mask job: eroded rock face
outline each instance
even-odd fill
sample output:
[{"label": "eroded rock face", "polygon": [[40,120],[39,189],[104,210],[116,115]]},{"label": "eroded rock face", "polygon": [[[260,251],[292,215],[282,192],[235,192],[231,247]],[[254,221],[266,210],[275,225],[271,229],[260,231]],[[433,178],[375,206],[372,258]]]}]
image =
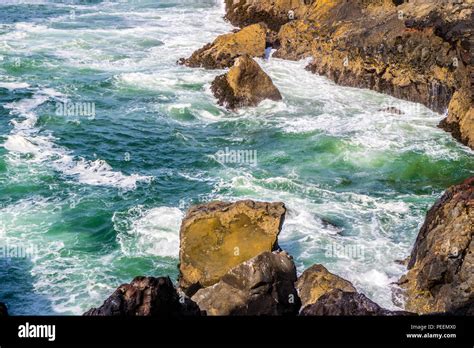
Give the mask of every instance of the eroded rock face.
[{"label": "eroded rock face", "polygon": [[0,302],[0,317],[3,317],[8,316],[8,311],[6,305],[4,303]]},{"label": "eroded rock face", "polygon": [[93,308],[84,314],[86,316],[144,316],[167,317],[179,317],[184,316],[199,315],[200,311],[196,304],[190,300],[179,296],[169,277],[152,278],[154,277],[137,277],[129,284],[121,285],[104,303],[100,308]]},{"label": "eroded rock face", "polygon": [[294,284],[296,280],[296,269],[291,257],[285,252],[265,252],[241,264],[229,271],[219,282],[212,286],[198,291],[192,298],[207,315],[246,315],[250,316],[271,315],[296,315],[300,307],[300,302]]},{"label": "eroded rock face", "polygon": [[273,251],[278,249],[277,237],[281,229],[286,211],[284,203],[274,203],[256,202],[248,200],[234,203],[214,202],[193,207],[188,212],[182,223],[180,234],[180,275],[179,284],[181,289],[190,296],[200,288],[214,285],[228,272],[236,266],[266,251]]},{"label": "eroded rock face", "polygon": [[237,59],[233,67],[226,74],[218,76],[213,82],[211,88],[220,105],[232,110],[240,107],[253,106],[257,106],[262,100],[268,99],[277,101],[282,99],[281,94],[274,84],[272,80],[253,59],[246,55]]},{"label": "eroded rock face", "polygon": [[188,59],[181,59],[180,63],[190,67],[203,67],[209,69],[221,69],[231,67],[239,56],[246,55],[253,57],[260,57],[264,56],[265,50],[267,31],[266,25],[260,23],[246,27],[235,33],[224,34],[216,38],[214,42],[206,45],[192,54]]},{"label": "eroded rock face", "polygon": [[331,273],[322,265],[317,264],[305,270],[296,283],[297,290],[302,303],[302,307],[315,303],[323,295],[333,290],[338,289],[347,292],[356,292],[356,290],[350,282],[338,276]]},{"label": "eroded rock face", "polygon": [[347,292],[337,289],[323,295],[314,303],[303,308],[300,314],[302,316],[378,316],[401,315],[412,315],[412,313],[401,311],[391,311],[381,307],[369,299],[365,295],[355,292]]},{"label": "eroded rock face", "polygon": [[273,30],[278,31],[281,25],[289,22],[290,20],[299,18],[303,16],[310,6],[316,0],[271,0],[254,0],[250,1],[246,0],[225,0],[226,6],[226,17],[233,25],[242,27],[254,23],[264,22]]},{"label": "eroded rock face", "polygon": [[474,300],[474,246],[472,238],[474,231],[474,178],[470,178],[463,183],[449,188],[430,210],[419,233],[409,260],[407,275],[400,279],[400,286],[406,290],[406,309],[419,313],[442,312],[455,312],[462,307],[469,308]]}]

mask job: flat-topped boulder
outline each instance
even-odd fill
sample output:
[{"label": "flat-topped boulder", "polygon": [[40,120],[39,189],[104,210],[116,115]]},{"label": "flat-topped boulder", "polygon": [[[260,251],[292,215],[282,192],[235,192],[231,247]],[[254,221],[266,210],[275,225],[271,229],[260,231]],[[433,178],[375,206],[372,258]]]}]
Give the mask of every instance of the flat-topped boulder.
[{"label": "flat-topped boulder", "polygon": [[139,316],[170,317],[194,316],[200,314],[199,308],[188,298],[183,295],[179,296],[169,277],[162,277],[158,278],[150,277],[137,277],[129,284],[122,284],[99,308],[93,308],[84,314],[86,316]]},{"label": "flat-topped boulder", "polygon": [[313,304],[323,295],[333,290],[338,289],[347,292],[356,292],[355,287],[348,281],[338,276],[331,273],[322,265],[316,264],[305,270],[301,276],[297,279],[296,286],[297,290],[302,303],[303,308],[308,305]]},{"label": "flat-topped boulder", "polygon": [[213,202],[192,207],[183,220],[180,232],[180,261],[179,268],[180,272],[179,283],[180,288],[187,294],[191,296],[202,287],[212,286],[234,267],[266,251],[273,251],[278,249],[277,239],[283,223],[286,210],[284,203],[271,203],[246,200],[233,203],[221,202]]},{"label": "flat-topped boulder", "polygon": [[229,109],[233,110],[241,107],[256,106],[261,102],[266,99],[277,101],[282,99],[282,96],[270,77],[262,69],[255,60],[246,55],[237,59],[233,67],[226,74],[218,76],[212,83],[211,89],[217,99],[219,104]]},{"label": "flat-topped boulder", "polygon": [[429,211],[417,238],[408,262],[408,273],[400,279],[400,285],[405,291],[406,300],[405,309],[419,313],[442,312],[456,312],[461,308],[472,312],[472,305],[474,301],[474,246],[472,238],[474,233],[474,178],[470,178],[459,185],[455,185],[448,189]]},{"label": "flat-topped boulder", "polygon": [[189,67],[202,67],[208,69],[221,69],[228,68],[234,65],[235,60],[242,55],[248,55],[252,57],[263,57],[265,53],[266,40],[267,32],[267,28],[265,24],[260,23],[248,26],[236,32],[218,36],[213,43],[208,44],[193,53],[189,58],[180,60],[179,62]]},{"label": "flat-topped boulder", "polygon": [[296,315],[300,307],[300,302],[294,284],[296,280],[296,269],[291,257],[285,252],[265,252],[245,262],[230,270],[219,282],[212,286],[198,291],[192,298],[207,315],[245,315],[249,316]]}]

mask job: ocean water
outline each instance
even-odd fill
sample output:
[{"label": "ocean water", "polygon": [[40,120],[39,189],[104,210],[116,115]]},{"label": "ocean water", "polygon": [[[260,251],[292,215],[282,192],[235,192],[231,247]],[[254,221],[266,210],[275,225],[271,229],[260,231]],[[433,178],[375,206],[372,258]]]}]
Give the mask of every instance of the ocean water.
[{"label": "ocean water", "polygon": [[[322,263],[330,270],[350,280],[362,292],[383,306],[393,308],[391,289],[404,270],[396,261],[407,257],[427,210],[447,187],[474,174],[473,153],[436,127],[443,116],[421,106],[365,90],[340,87],[303,69],[308,61],[257,60],[273,79],[283,96],[283,102],[263,102],[260,106],[233,113],[217,106],[209,88],[214,77],[223,72],[181,67],[175,62],[233,27],[223,19],[223,1],[168,0],[90,1],[45,1],[3,0],[0,4],[0,251],[0,300],[8,304],[12,314],[63,315],[79,314],[100,303],[119,285],[138,275],[168,275],[177,279],[180,222],[190,205],[217,199],[234,200],[245,198],[285,202],[289,210],[279,244],[293,255],[299,272],[315,263]],[[215,154],[221,151],[253,151],[256,161],[223,161]],[[61,105],[86,105],[95,112],[59,112]],[[395,105],[403,114],[391,114],[380,110]],[[14,257],[15,250],[26,251],[27,257]]]}]

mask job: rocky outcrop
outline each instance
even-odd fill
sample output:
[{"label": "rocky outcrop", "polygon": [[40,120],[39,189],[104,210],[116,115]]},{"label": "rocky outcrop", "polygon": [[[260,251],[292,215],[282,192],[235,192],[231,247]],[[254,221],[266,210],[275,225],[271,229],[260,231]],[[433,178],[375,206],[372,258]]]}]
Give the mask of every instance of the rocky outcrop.
[{"label": "rocky outcrop", "polygon": [[323,295],[333,290],[338,289],[347,292],[356,292],[356,290],[350,282],[338,276],[331,273],[322,265],[317,264],[305,270],[296,283],[297,290],[302,303],[302,307],[315,303]]},{"label": "rocky outcrop", "polygon": [[0,302],[0,317],[4,317],[8,316],[8,311],[7,307],[4,303]]},{"label": "rocky outcrop", "polygon": [[249,315],[253,316],[288,315],[296,315],[300,307],[300,302],[294,284],[296,280],[296,269],[291,257],[285,252],[266,252],[243,263],[229,271],[219,282],[212,286],[198,291],[192,298],[207,315]]},{"label": "rocky outcrop", "polygon": [[246,55],[253,57],[260,57],[264,56],[266,44],[267,28],[263,23],[258,23],[244,28],[238,32],[221,35],[212,43],[206,45],[192,54],[189,58],[180,60],[179,63],[191,67],[201,67],[209,69],[221,69],[233,66],[235,61],[239,56]]},{"label": "rocky outcrop", "polygon": [[474,178],[470,178],[463,183],[449,188],[444,194],[428,212],[425,222],[420,231],[409,259],[407,275],[400,280],[400,286],[405,289],[406,303],[405,308],[419,313],[442,312],[457,312],[464,308],[467,312],[472,307],[474,300],[474,246],[472,238],[474,233]]},{"label": "rocky outcrop", "polygon": [[282,99],[280,92],[274,85],[272,80],[253,59],[246,55],[238,58],[233,66],[226,74],[218,76],[213,82],[211,88],[220,105],[232,110],[240,107],[253,106],[257,106],[262,100],[268,99],[276,101]]},{"label": "rocky outcrop", "polygon": [[449,110],[448,118],[440,125],[465,144],[474,148],[474,123],[472,90],[473,72],[469,40],[472,36],[472,10],[474,1],[415,0],[407,1],[377,0],[320,0],[316,1],[226,0],[227,18],[234,24],[241,26],[263,20],[272,30],[277,30],[280,47],[275,54],[276,57],[295,60],[309,56],[313,57],[308,70],[328,77],[341,85],[371,89],[403,99],[423,104],[440,113]]},{"label": "rocky outcrop", "polygon": [[183,296],[179,296],[169,277],[152,278],[154,277],[137,277],[129,284],[121,285],[104,303],[100,308],[93,308],[84,314],[86,316],[150,316],[167,318],[172,317],[195,316],[200,314],[199,307],[189,299]]},{"label": "rocky outcrop", "polygon": [[242,27],[251,24],[263,21],[273,30],[278,30],[280,26],[294,19],[302,17],[307,10],[309,9],[311,4],[315,2],[315,0],[273,0],[269,1],[255,0],[251,1],[245,0],[225,0],[226,6],[226,17],[233,25]]},{"label": "rocky outcrop", "polygon": [[273,251],[278,249],[277,238],[283,223],[286,209],[283,203],[274,203],[256,202],[247,200],[234,203],[214,202],[193,207],[188,212],[182,223],[180,234],[180,269],[179,285],[187,295],[191,296],[202,287],[212,286],[234,267],[266,251]]},{"label": "rocky outcrop", "polygon": [[300,314],[302,316],[380,316],[403,315],[414,315],[412,313],[401,311],[392,311],[382,308],[362,294],[355,292],[346,292],[339,289],[335,289],[323,295],[314,303],[303,308]]}]

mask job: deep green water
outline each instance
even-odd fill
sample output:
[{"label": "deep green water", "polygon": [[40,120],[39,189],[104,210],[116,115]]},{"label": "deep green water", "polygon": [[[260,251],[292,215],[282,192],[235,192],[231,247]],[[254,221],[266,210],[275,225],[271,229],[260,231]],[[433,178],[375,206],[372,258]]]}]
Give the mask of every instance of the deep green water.
[{"label": "deep green water", "polygon": [[[178,231],[183,214],[191,204],[217,199],[233,200],[243,198],[286,202],[289,211],[279,243],[294,256],[300,271],[318,261],[353,282],[362,291],[381,304],[392,308],[390,284],[402,274],[404,269],[393,261],[407,257],[425,213],[446,187],[474,174],[473,153],[436,127],[442,116],[424,107],[365,90],[343,88],[304,70],[305,62],[259,61],[282,92],[283,102],[264,102],[257,108],[231,113],[217,106],[209,90],[210,83],[219,72],[176,66],[175,61],[233,28],[222,19],[223,8],[219,1],[1,1],[0,15],[0,248],[17,247],[30,250],[28,258],[0,257],[0,301],[6,302],[13,314],[80,314],[92,306],[99,305],[116,287],[138,275],[168,275],[177,278]],[[214,154],[225,149],[257,151],[257,163],[220,163]],[[57,114],[58,103],[95,103],[95,117]],[[405,113],[401,116],[378,111],[388,105],[394,105]]]}]

